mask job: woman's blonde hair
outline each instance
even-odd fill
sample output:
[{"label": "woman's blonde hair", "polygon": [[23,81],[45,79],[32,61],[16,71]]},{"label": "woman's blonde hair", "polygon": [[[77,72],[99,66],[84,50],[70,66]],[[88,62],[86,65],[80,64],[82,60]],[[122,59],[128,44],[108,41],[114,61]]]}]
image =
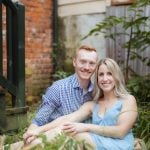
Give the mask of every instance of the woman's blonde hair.
[{"label": "woman's blonde hair", "polygon": [[118,97],[122,97],[122,98],[126,96],[128,93],[125,87],[125,84],[124,77],[120,68],[118,64],[112,59],[108,58],[103,58],[105,59],[101,59],[98,63],[95,73],[94,88],[93,97],[94,95],[94,100],[97,101],[99,100],[99,98],[103,97],[103,92],[101,88],[99,87],[98,82],[98,74],[99,68],[102,64],[106,65],[108,69],[112,74],[113,77],[115,81],[115,85],[114,94]]}]

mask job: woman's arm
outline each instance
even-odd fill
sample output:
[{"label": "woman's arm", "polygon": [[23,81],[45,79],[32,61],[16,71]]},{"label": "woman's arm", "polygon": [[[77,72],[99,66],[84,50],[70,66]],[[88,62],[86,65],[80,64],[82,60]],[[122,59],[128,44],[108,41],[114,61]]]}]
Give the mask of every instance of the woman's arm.
[{"label": "woman's arm", "polygon": [[[88,102],[87,102],[82,105],[79,110],[76,111],[70,114],[60,117],[53,121],[45,125],[37,127],[34,130],[32,127],[32,130],[28,130],[23,136],[24,141],[29,141],[31,141],[27,143],[29,143],[33,140],[35,139],[35,136],[39,135],[39,134],[47,131],[57,127],[61,126],[65,123],[70,122],[79,122],[85,120],[90,117],[92,113],[93,107],[94,102],[92,101]],[[30,140],[29,139],[30,137]]]},{"label": "woman's arm", "polygon": [[70,114],[63,116],[62,116],[51,122],[43,126],[39,127],[40,129],[40,133],[44,132],[59,126],[67,122],[80,122],[85,120],[91,116],[93,108],[93,103],[94,105],[93,101],[89,101],[91,102],[87,102],[82,105],[79,109],[79,110],[76,111]]},{"label": "woman's arm", "polygon": [[72,123],[65,124],[63,127],[64,131],[67,132],[73,133],[86,132],[91,132],[104,136],[116,138],[123,138],[129,131],[133,126],[136,120],[138,114],[137,111],[137,106],[135,98],[133,96],[129,96],[127,100],[124,100],[123,106],[120,115],[118,117],[118,121],[116,125],[114,126],[102,126],[91,124]]}]

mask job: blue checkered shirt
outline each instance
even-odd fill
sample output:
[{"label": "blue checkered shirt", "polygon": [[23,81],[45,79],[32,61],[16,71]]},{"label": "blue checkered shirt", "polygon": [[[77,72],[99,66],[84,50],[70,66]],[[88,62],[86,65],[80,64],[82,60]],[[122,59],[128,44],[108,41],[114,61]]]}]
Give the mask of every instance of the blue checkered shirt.
[{"label": "blue checkered shirt", "polygon": [[39,126],[43,125],[61,116],[68,114],[77,110],[83,103],[88,101],[91,100],[91,96],[93,89],[93,85],[90,81],[90,84],[88,88],[88,92],[85,94],[83,94],[83,90],[80,86],[76,76],[76,74],[75,74],[66,78],[55,82],[49,87],[47,89],[45,93],[42,97],[42,101],[41,105],[40,105],[35,117],[31,122]]}]

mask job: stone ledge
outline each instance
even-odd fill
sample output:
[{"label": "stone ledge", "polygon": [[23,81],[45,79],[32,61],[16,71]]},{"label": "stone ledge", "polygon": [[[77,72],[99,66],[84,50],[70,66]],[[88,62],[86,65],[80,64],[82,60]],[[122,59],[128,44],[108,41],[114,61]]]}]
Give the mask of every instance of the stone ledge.
[{"label": "stone ledge", "polygon": [[0,133],[4,133],[16,130],[20,128],[22,128],[26,127],[27,123],[27,112],[29,108],[26,105],[25,107],[11,108],[6,109],[5,112],[5,116],[3,117],[4,121],[3,125],[1,122],[0,127]]}]

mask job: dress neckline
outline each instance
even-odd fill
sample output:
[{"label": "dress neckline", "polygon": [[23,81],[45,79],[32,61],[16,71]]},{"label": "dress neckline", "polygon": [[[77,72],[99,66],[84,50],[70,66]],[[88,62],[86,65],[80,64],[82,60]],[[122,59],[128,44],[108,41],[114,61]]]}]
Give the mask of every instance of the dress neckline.
[{"label": "dress neckline", "polygon": [[100,114],[100,104],[97,103],[98,107],[97,111],[97,115],[102,119],[105,118],[106,114],[114,107],[115,107],[118,102],[120,102],[120,99],[117,99],[111,106],[106,109],[103,115]]}]

